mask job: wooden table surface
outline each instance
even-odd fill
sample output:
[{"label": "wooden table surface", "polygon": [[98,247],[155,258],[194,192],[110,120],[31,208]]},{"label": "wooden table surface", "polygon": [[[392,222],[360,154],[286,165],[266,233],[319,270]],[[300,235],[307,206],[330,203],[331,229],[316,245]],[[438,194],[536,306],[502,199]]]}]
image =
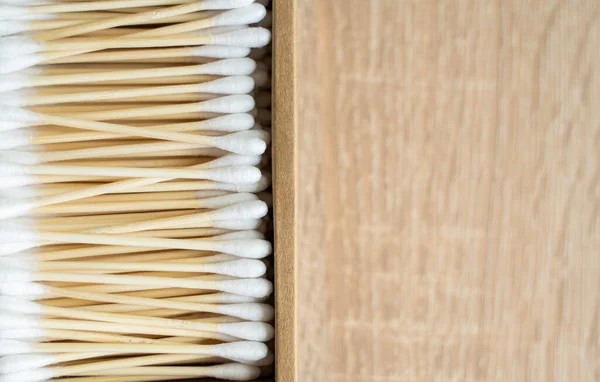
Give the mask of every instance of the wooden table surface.
[{"label": "wooden table surface", "polygon": [[299,382],[544,381],[600,381],[600,1],[594,0],[299,0],[299,227]]}]

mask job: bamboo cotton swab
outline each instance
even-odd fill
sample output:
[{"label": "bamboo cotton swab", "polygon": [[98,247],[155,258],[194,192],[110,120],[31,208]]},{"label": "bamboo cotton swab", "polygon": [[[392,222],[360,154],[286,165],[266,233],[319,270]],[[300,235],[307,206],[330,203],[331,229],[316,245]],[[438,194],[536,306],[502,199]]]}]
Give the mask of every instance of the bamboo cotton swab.
[{"label": "bamboo cotton swab", "polygon": [[0,68],[0,264],[0,382],[68,381],[73,382],[131,382],[192,379],[252,380],[268,376],[262,368],[273,363],[273,355],[266,344],[274,337],[273,308],[268,302],[274,286],[266,278],[272,246],[265,238],[271,197],[264,193],[270,182],[265,156],[270,140],[269,96],[261,92],[269,85],[268,66],[254,60],[268,57],[270,32],[258,25],[269,26],[264,2],[249,0],[18,0],[0,0],[0,37]]}]

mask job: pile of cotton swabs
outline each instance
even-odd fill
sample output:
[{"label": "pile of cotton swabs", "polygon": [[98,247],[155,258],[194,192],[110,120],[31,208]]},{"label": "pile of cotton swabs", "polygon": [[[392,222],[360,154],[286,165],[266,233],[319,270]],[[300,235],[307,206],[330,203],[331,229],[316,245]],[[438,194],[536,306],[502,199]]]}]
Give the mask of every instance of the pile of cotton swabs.
[{"label": "pile of cotton swabs", "polygon": [[243,0],[117,0],[90,1],[60,0],[44,1],[0,0],[0,279],[0,382],[68,381],[73,382],[133,382],[195,379],[250,380],[269,375],[273,356],[268,346],[274,335],[272,306],[266,303],[274,288],[266,276],[271,244],[265,238],[270,200],[267,148],[270,138],[269,65],[256,61],[268,56],[270,18],[263,1]]}]

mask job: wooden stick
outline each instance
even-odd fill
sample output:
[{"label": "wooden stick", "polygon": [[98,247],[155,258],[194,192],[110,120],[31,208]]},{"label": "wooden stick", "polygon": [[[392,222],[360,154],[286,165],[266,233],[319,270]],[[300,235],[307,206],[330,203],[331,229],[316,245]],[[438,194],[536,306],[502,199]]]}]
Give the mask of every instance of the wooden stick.
[{"label": "wooden stick", "polygon": [[122,86],[126,84],[134,84],[133,80],[145,80],[158,79],[167,83],[172,83],[172,81],[165,81],[166,78],[192,76],[200,83],[218,79],[219,77],[206,72],[206,66],[211,64],[202,64],[198,65],[192,65],[146,69],[126,70],[103,72],[90,72],[67,74],[43,75],[29,76],[28,87],[65,85],[74,84],[96,83],[101,82],[110,84],[111,82],[118,81],[117,84]]},{"label": "wooden stick", "polygon": [[[142,196],[144,201],[173,200],[183,200],[209,198],[226,195],[230,194],[224,191],[176,191],[174,192],[162,192],[148,193],[147,195],[135,194],[123,194],[121,193],[102,195],[90,197],[85,199],[86,203],[107,203],[130,202],[134,202],[139,201]],[[93,163],[86,162],[85,165],[90,165]],[[116,162],[121,166],[121,162]],[[123,163],[130,164],[129,162],[125,162]]]},{"label": "wooden stick", "polygon": [[[78,373],[78,375],[94,376],[98,375],[133,376],[154,376],[159,375],[168,378],[178,376],[191,378],[210,377],[214,377],[210,370],[216,366],[213,366],[161,366],[156,366],[154,367],[130,367],[117,369],[103,370],[101,375],[96,372],[90,372]],[[249,366],[245,366],[248,368],[252,368],[252,370],[256,376],[260,375],[260,369]]]},{"label": "wooden stick", "polygon": [[[231,342],[236,341],[236,338],[218,333],[196,330],[149,326],[144,326],[133,324],[88,321],[71,319],[50,319],[42,318],[39,323],[43,328],[50,329],[59,329],[74,330],[90,332],[101,332],[131,334],[167,336],[177,336],[204,339],[214,339],[226,342]],[[124,352],[117,349],[107,349],[104,353]],[[78,352],[74,349],[66,349],[60,352]],[[78,350],[81,352],[91,352],[89,351]]]},{"label": "wooden stick", "polygon": [[[190,84],[167,86],[144,88],[124,88],[120,90],[103,90],[83,93],[79,93],[48,95],[32,95],[27,97],[26,106],[49,104],[83,102],[92,101],[97,102],[104,101],[121,100],[131,98],[139,98],[143,97],[145,101],[162,102],[169,102],[180,99],[192,99],[192,95],[196,97],[195,99],[206,100],[214,98],[214,95],[199,94],[207,83],[199,83],[195,84]],[[171,96],[169,97],[160,97],[162,96]]]},{"label": "wooden stick", "polygon": [[[36,159],[41,163],[64,161],[70,161],[82,159],[99,158],[107,158],[118,157],[122,154],[142,153],[151,156],[154,152],[180,150],[208,147],[206,144],[171,142],[159,142],[155,143],[150,143],[99,147],[60,151],[53,151],[39,152]],[[47,141],[57,141],[55,137],[33,137],[34,144],[41,145],[48,144]],[[60,136],[56,137],[60,139]]]},{"label": "wooden stick", "polygon": [[[120,39],[92,38],[78,37],[65,38],[58,41],[49,41],[41,43],[41,47],[46,51],[83,51],[113,49],[126,49],[149,48],[170,47],[197,46],[215,44],[220,41],[213,36],[180,37],[176,36],[168,36],[164,37],[144,38]],[[76,28],[81,27],[80,25],[76,25],[70,28]]]},{"label": "wooden stick", "polygon": [[[155,291],[167,287],[163,285],[158,286],[152,285],[144,285],[98,284],[87,284],[78,286],[68,287],[74,290],[87,291],[102,293],[123,293],[148,291],[152,291],[150,296],[154,295]],[[194,293],[198,294],[215,292],[215,290],[209,290],[194,288],[181,288],[183,293]],[[215,278],[215,276],[200,276],[196,277],[190,277],[191,280],[214,281],[221,281],[228,278]],[[149,296],[145,294],[142,296]]]},{"label": "wooden stick", "polygon": [[114,9],[125,8],[131,8],[155,6],[178,5],[185,3],[190,3],[196,0],[116,0],[111,2],[103,1],[73,2],[62,4],[34,5],[28,7],[28,11],[33,14],[56,13],[103,11]]},{"label": "wooden stick", "polygon": [[35,343],[30,345],[34,352],[45,353],[83,352],[111,352],[134,353],[144,353],[151,354],[155,353],[174,354],[189,354],[208,355],[213,356],[221,353],[215,352],[219,345],[200,345],[178,344],[173,345],[159,344],[103,344],[97,343],[93,344],[83,343]]},{"label": "wooden stick", "polygon": [[[177,301],[192,302],[206,304],[239,303],[255,303],[264,302],[264,299],[255,298],[220,292],[216,293],[205,293],[190,289],[166,288],[159,289],[136,291],[120,294],[119,295],[144,298],[159,299],[169,298]],[[83,307],[88,310],[98,310],[109,312],[130,312],[144,310],[138,307],[132,308],[128,307],[124,308],[119,304],[98,304],[93,302],[68,298],[57,298],[45,296],[41,296],[36,301],[45,305],[66,308],[72,308]],[[72,288],[67,288],[70,290],[77,290]],[[101,292],[91,292],[94,293],[103,293]],[[83,292],[89,292],[84,290]]]},{"label": "wooden stick", "polygon": [[87,342],[105,343],[142,344],[154,344],[167,343],[170,341],[155,340],[147,338],[121,335],[109,334],[98,332],[85,332],[73,330],[47,329],[44,332],[44,337],[52,340],[67,340]]},{"label": "wooden stick", "polygon": [[[166,376],[106,376],[102,377],[78,377],[58,378],[51,380],[54,382],[144,382],[165,381]],[[177,380],[188,379],[191,377],[185,376],[173,376],[168,378],[168,380]]]},{"label": "wooden stick", "polygon": [[[149,310],[148,306],[132,304],[112,303],[114,304],[98,304],[87,301],[74,300],[70,299],[55,299],[51,300],[42,300],[45,305],[61,307],[81,307],[86,310],[119,313],[128,313],[145,311],[146,313],[152,311],[154,315],[159,316],[158,311],[170,310],[178,310],[174,308],[167,308],[153,309]],[[172,301],[176,302],[218,305],[224,303],[217,297],[212,297],[213,295],[217,296],[222,295],[231,296],[227,299],[236,304],[260,303],[259,299],[251,298],[244,299],[243,296],[225,294],[223,293],[203,294],[199,295],[179,296],[180,292],[173,290],[161,290],[162,293],[156,297],[146,297],[153,300],[166,300],[165,304]],[[179,310],[190,312],[194,310],[180,308]],[[120,294],[116,296],[125,296],[136,297],[134,296]],[[170,294],[165,293],[164,291],[170,291]],[[171,298],[170,295],[176,295]]]},{"label": "wooden stick", "polygon": [[[205,1],[198,1],[198,2],[162,9],[161,12],[151,11],[109,18],[104,17],[99,20],[67,27],[45,32],[39,33],[34,36],[37,41],[49,41],[92,32],[121,26],[137,24],[145,24],[152,21],[162,19],[163,21],[169,17],[184,15],[205,10]],[[76,13],[77,17],[88,12],[84,13]]]},{"label": "wooden stick", "polygon": [[[146,119],[150,117],[156,118],[166,116],[172,117],[173,115],[195,113],[209,113],[213,112],[208,104],[212,104],[213,100],[199,102],[168,105],[155,105],[122,109],[88,112],[65,112],[75,118],[97,120],[137,119],[142,118]],[[251,110],[251,108],[246,110],[231,111],[231,113],[243,113]],[[229,98],[223,97],[223,103]]]},{"label": "wooden stick", "polygon": [[95,229],[91,232],[98,233],[105,233],[116,234],[131,233],[159,229],[163,229],[179,227],[186,227],[192,225],[197,226],[214,220],[212,211],[207,212],[193,213],[182,216],[178,216],[142,221],[135,223],[116,225]]},{"label": "wooden stick", "polygon": [[[54,281],[76,283],[92,283],[116,285],[122,285],[164,287],[185,288],[231,292],[235,293],[252,297],[263,297],[268,288],[269,282],[261,279],[245,279],[222,281],[214,281],[183,278],[161,277],[130,275],[112,275],[106,274],[98,275],[94,274],[78,273],[42,272],[34,272],[33,277],[33,281]],[[253,283],[260,284],[260,290],[239,290],[236,286],[241,285],[249,281]],[[77,317],[85,319],[94,319],[87,317]],[[61,314],[58,312],[48,312],[54,314]],[[233,288],[229,286],[233,284]]]},{"label": "wooden stick", "polygon": [[[65,261],[46,262],[36,264],[37,271],[54,271],[65,272],[74,270],[84,272],[93,270],[108,271],[137,272],[143,271],[168,272],[207,273],[218,273],[212,271],[214,262],[204,263],[201,258],[196,258],[191,262],[147,262],[104,262],[82,261],[69,262]],[[81,297],[69,296],[75,298]]]},{"label": "wooden stick", "polygon": [[93,362],[72,366],[64,366],[57,370],[60,375],[73,375],[95,371],[103,371],[127,367],[135,367],[152,365],[171,364],[181,362],[193,362],[197,363],[215,359],[209,356],[185,355],[150,355],[152,356],[130,357],[119,359]]},{"label": "wooden stick", "polygon": [[[219,121],[211,120],[207,120],[203,121],[198,121],[182,123],[177,123],[162,125],[149,125],[132,122],[130,126],[166,131],[179,132],[186,132],[209,131],[219,127]],[[51,135],[54,143],[63,143],[87,141],[97,141],[107,139],[122,139],[130,137],[130,136],[117,133],[97,132],[90,132],[88,131],[82,132],[75,130],[75,132],[71,132]],[[233,117],[244,118],[249,117],[245,114],[234,114]],[[50,139],[44,134],[39,134],[40,139]],[[37,136],[33,139],[38,139]]]},{"label": "wooden stick", "polygon": [[[131,50],[127,50],[118,52],[110,51],[103,51],[83,54],[45,61],[45,64],[61,64],[84,63],[91,63],[114,62],[118,60],[119,62],[128,61],[135,62],[140,61],[158,63],[173,63],[172,59],[182,59],[174,62],[185,62],[189,63],[193,62],[206,63],[216,60],[212,58],[200,56],[201,52],[195,47],[184,47],[182,48],[139,49]],[[165,59],[171,59],[167,61],[160,61]]]},{"label": "wooden stick", "polygon": [[31,165],[27,167],[27,172],[32,175],[50,175],[54,176],[58,175],[75,176],[87,176],[92,175],[104,177],[129,178],[168,178],[191,179],[211,179],[216,175],[214,171],[210,170],[190,170],[171,168],[123,168],[84,166],[52,165],[43,165]]}]

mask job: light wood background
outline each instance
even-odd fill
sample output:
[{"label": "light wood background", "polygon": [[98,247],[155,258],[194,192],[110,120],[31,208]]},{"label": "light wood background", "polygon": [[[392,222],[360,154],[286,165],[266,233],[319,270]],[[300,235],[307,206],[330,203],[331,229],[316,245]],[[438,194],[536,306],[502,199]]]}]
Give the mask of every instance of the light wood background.
[{"label": "light wood background", "polygon": [[544,381],[600,381],[600,0],[299,0],[299,214],[299,382]]}]

